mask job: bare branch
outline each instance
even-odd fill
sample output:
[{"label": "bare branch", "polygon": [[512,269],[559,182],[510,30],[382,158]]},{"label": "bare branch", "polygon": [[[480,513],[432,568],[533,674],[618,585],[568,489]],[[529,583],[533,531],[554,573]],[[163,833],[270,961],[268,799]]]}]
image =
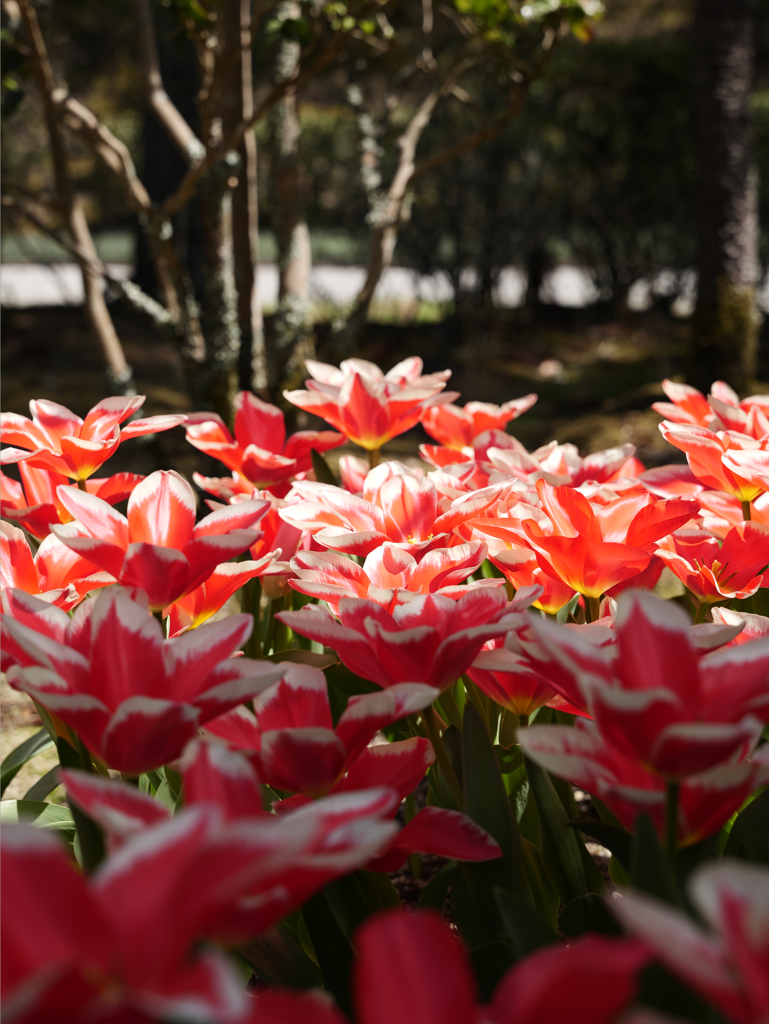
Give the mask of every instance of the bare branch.
[{"label": "bare branch", "polygon": [[150,0],[135,0],[139,24],[140,45],[142,68],[147,96],[150,107],[166,130],[174,143],[191,165],[204,158],[206,151],[204,146],[168,95],[163,85],[157,48]]}]

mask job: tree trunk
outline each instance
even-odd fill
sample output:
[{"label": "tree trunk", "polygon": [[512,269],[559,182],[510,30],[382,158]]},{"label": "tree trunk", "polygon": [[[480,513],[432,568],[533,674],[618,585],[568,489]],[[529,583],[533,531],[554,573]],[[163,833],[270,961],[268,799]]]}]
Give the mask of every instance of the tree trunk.
[{"label": "tree trunk", "polygon": [[[256,391],[266,398],[267,380],[262,311],[258,296],[257,271],[259,253],[258,218],[257,163],[256,139],[253,131],[247,131],[238,150],[241,162],[238,182],[232,193],[232,240],[240,345],[238,372],[240,389]],[[223,75],[222,116],[223,133],[226,138],[242,120],[246,120],[253,115],[253,94],[251,40],[252,21],[250,0],[228,0],[224,13],[228,57]]]},{"label": "tree trunk", "polygon": [[718,376],[727,379],[738,391],[747,388],[755,373],[758,324],[755,290],[757,272],[758,217],[756,176],[751,163],[751,134],[748,107],[754,72],[756,23],[751,0],[699,0],[694,35],[696,85],[695,125],[700,177],[699,214],[698,294],[690,372],[690,381],[705,390]]},{"label": "tree trunk", "polygon": [[[302,214],[299,153],[300,124],[298,119],[296,90],[291,87],[271,111],[269,144],[271,154],[272,218],[277,244],[279,276],[279,305],[275,327],[276,362],[280,365],[273,367],[274,384],[279,377],[292,378],[303,371],[304,359],[314,354],[309,293],[311,258],[309,230]],[[296,73],[300,57],[300,43],[284,38],[279,44],[274,67],[274,84],[280,84]],[[277,17],[283,20],[298,18],[301,12],[296,0],[285,0],[278,9]]]}]

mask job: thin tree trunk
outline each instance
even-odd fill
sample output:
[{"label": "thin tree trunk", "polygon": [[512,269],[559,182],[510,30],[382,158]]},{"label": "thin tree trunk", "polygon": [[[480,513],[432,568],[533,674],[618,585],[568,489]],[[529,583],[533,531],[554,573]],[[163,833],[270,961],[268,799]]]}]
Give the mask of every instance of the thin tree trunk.
[{"label": "thin tree trunk", "polygon": [[42,98],[53,163],[57,199],[74,244],[81,254],[78,260],[84,287],[84,307],[91,329],[101,348],[107,367],[107,374],[113,385],[125,394],[135,394],[132,384],[132,371],[127,362],[102,292],[102,278],[95,269],[98,260],[81,199],[76,190],[69,173],[67,156],[55,99],[57,90],[52,68],[35,9],[28,0],[20,0],[19,8],[31,46],[33,70]]},{"label": "thin tree trunk", "polygon": [[[298,117],[296,88],[292,85],[273,107],[270,116],[269,146],[271,157],[272,219],[276,237],[279,275],[279,306],[275,325],[276,363],[271,376],[291,378],[303,368],[304,359],[314,354],[309,293],[311,258],[309,229],[303,216],[300,189],[299,141],[301,129]],[[279,85],[297,75],[301,51],[299,42],[283,38],[278,47],[273,71],[275,84]],[[299,18],[301,11],[299,4],[293,0],[284,0],[275,14],[281,20]]]},{"label": "thin tree trunk", "polygon": [[[267,383],[262,312],[258,296],[257,268],[259,248],[258,225],[257,154],[254,131],[244,133],[238,152],[241,160],[238,181],[232,192],[232,240],[240,345],[238,372],[239,388],[253,390],[265,397]],[[253,113],[253,91],[251,46],[252,16],[250,0],[228,0],[224,13],[227,44],[226,65],[223,72],[222,127],[225,137],[229,136],[241,121],[249,119]]]},{"label": "thin tree trunk", "polygon": [[699,245],[698,265],[699,281],[690,377],[693,383],[707,390],[714,378],[723,377],[739,390],[748,387],[755,373],[758,319],[755,296],[758,232],[757,183],[751,160],[751,138],[749,107],[754,71],[756,22],[751,0],[699,0],[694,34],[696,82],[695,124],[700,176]]}]

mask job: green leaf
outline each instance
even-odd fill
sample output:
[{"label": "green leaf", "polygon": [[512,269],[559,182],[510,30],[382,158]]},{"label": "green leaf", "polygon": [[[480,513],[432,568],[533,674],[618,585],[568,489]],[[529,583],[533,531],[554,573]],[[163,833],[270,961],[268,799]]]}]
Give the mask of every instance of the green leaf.
[{"label": "green leaf", "polygon": [[334,475],[325,458],[316,449],[311,449],[311,454],[312,464],[317,482],[338,486],[339,482]]},{"label": "green leaf", "polygon": [[350,696],[378,691],[381,688],[372,682],[362,679],[340,663],[336,663],[326,670],[326,677],[330,707],[333,721],[335,725],[346,708]]},{"label": "green leaf", "polygon": [[266,656],[262,660],[268,660],[274,663],[292,663],[312,666],[324,670],[338,663],[339,659],[333,654],[324,654],[307,650],[297,649],[278,651]]},{"label": "green leaf", "polygon": [[57,765],[41,777],[24,795],[24,800],[38,801],[43,800],[59,785],[59,770]]},{"label": "green leaf", "polygon": [[34,757],[50,748],[54,742],[46,729],[43,728],[23,742],[5,757],[0,765],[0,795],[4,792],[7,786],[25,763]]},{"label": "green leaf", "polygon": [[510,943],[505,940],[494,940],[469,950],[469,955],[475,974],[480,1000],[485,1003],[489,1001],[502,978],[514,964],[516,959],[515,952]]},{"label": "green leaf", "polygon": [[[76,852],[79,852],[79,861],[86,873],[92,873],[104,858],[105,852],[104,840],[101,831],[95,823],[73,802],[68,802],[77,831],[76,842]],[[78,752],[67,741],[60,737],[57,741],[57,747],[61,766],[82,769],[84,765],[83,760]]]},{"label": "green leaf", "polygon": [[556,618],[559,623],[564,624],[568,622],[570,617],[574,614],[580,595],[576,592],[572,599],[556,613]]},{"label": "green leaf", "polygon": [[533,798],[536,806],[540,841],[539,847],[544,868],[564,904],[579,896],[585,895],[589,889],[578,841],[574,831],[568,828],[566,811],[547,772],[530,760],[525,760]]},{"label": "green leaf", "polygon": [[354,933],[366,918],[378,911],[392,907],[400,907],[400,899],[390,879],[383,873],[358,870],[325,886],[324,892],[327,902],[345,936],[350,942]]},{"label": "green leaf", "polygon": [[656,831],[648,815],[641,813],[636,820],[635,831],[631,845],[629,874],[634,887],[672,905],[678,905],[679,901],[676,892],[676,888],[667,859],[659,841]]},{"label": "green leaf", "polygon": [[72,833],[75,833],[75,823],[70,809],[60,805],[33,800],[9,800],[0,802],[0,822],[6,824],[24,821],[42,829]]},{"label": "green leaf", "polygon": [[304,990],[320,986],[322,980],[319,968],[301,947],[287,932],[282,926],[274,926],[267,931],[253,938],[238,948],[237,952],[248,961],[259,976],[270,984]]},{"label": "green leaf", "polygon": [[538,847],[531,842],[524,836],[522,840],[524,853],[526,877],[529,883],[533,898],[534,906],[540,916],[551,924],[555,929],[557,921],[560,899],[545,870]]},{"label": "green leaf", "polygon": [[353,951],[332,910],[323,891],[317,893],[303,905],[302,911],[304,921],[317,956],[325,986],[334,996],[341,1010],[351,1019],[353,1018],[350,994],[350,975],[353,959]]},{"label": "green leaf", "polygon": [[764,864],[769,864],[769,787],[740,812],[732,825],[724,850],[724,856],[732,857]]},{"label": "green leaf", "polygon": [[457,866],[456,861],[450,861],[437,872],[424,887],[418,901],[421,907],[434,909],[443,914],[449,891]]},{"label": "green leaf", "polygon": [[593,932],[610,936],[617,936],[622,934],[621,928],[609,909],[608,901],[605,897],[590,893],[585,896],[576,898],[567,904],[561,914],[558,921],[559,926],[566,935],[574,937]]},{"label": "green leaf", "polygon": [[513,894],[497,888],[495,892],[496,901],[506,933],[520,957],[524,957],[540,948],[557,941],[558,937],[554,928],[545,920],[526,902]]}]

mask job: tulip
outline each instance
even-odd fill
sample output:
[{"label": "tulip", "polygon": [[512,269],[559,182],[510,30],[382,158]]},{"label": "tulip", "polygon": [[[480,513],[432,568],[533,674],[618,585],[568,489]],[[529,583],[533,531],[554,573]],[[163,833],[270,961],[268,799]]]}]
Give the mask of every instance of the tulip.
[{"label": "tulip", "polygon": [[66,610],[71,610],[88,592],[111,584],[115,581],[108,573],[100,572],[97,566],[69,550],[57,538],[50,536],[42,543],[34,557],[23,531],[3,521],[0,525],[0,589],[16,589],[41,597]]},{"label": "tulip", "polygon": [[[386,463],[369,474],[361,498],[339,488],[328,485],[303,483],[296,486],[297,492],[309,500],[280,509],[280,517],[298,529],[308,530],[319,544],[341,553],[366,556],[387,541],[418,557],[429,550],[468,540],[461,532],[467,522],[491,507],[508,492],[505,485],[461,495],[453,501],[443,498],[432,481],[424,477],[398,471],[389,476],[391,464]],[[375,474],[378,483],[386,469],[389,475],[380,486],[371,486]]]},{"label": "tulip", "polygon": [[769,979],[767,953],[767,922],[769,918],[769,870],[764,865],[726,861],[698,866],[687,885],[690,900],[704,927],[679,911],[640,893],[626,892],[621,900],[612,901],[613,910],[625,928],[642,940],[667,969],[682,980],[735,1024],[763,1024],[769,1014]]},{"label": "tulip", "polygon": [[[67,477],[59,473],[31,467],[26,460],[19,463],[19,470],[22,480],[21,484],[0,472],[0,512],[4,517],[14,520],[35,537],[42,539],[50,535],[50,524],[68,522],[72,518],[58,499],[57,490],[58,486],[67,484]],[[144,478],[140,475],[131,473],[119,473],[107,478],[91,478],[85,482],[85,490],[114,505],[128,497],[136,485]]]},{"label": "tulip", "polygon": [[[579,719],[573,726],[532,726],[518,731],[518,739],[525,756],[555,775],[562,777],[603,801],[624,827],[632,831],[639,813],[650,815],[660,839],[665,840],[667,793],[664,779],[647,769],[635,758],[629,757],[605,741],[596,722]],[[677,844],[682,847],[696,843],[718,831],[758,786],[769,780],[769,750],[761,747],[749,760],[717,765],[703,772],[687,776],[680,784],[677,807]]]},{"label": "tulip", "polygon": [[384,688],[405,682],[420,682],[442,691],[451,686],[472,662],[486,641],[505,634],[518,620],[518,616],[539,594],[534,588],[519,592],[509,605],[500,591],[484,588],[470,591],[456,601],[438,594],[420,595],[410,602],[394,607],[391,613],[372,600],[348,598],[339,601],[339,622],[327,611],[316,605],[307,605],[298,612],[279,612],[276,617],[300,635],[325,644],[336,651],[341,661],[352,671]]},{"label": "tulip", "polygon": [[192,591],[209,577],[217,565],[246,550],[257,538],[251,528],[270,508],[267,502],[252,501],[219,509],[195,524],[195,499],[191,486],[175,471],[159,471],[150,475],[135,488],[128,502],[127,518],[99,498],[71,488],[59,488],[59,498],[77,522],[52,527],[52,532],[68,547],[110,573],[124,586],[138,587],[147,592],[152,610],[160,610]]},{"label": "tulip", "polygon": [[611,588],[640,574],[650,565],[652,548],[658,539],[686,523],[699,509],[699,503],[684,499],[657,501],[651,494],[641,493],[616,499],[603,506],[594,507],[583,494],[569,486],[554,487],[540,479],[535,486],[547,517],[527,519],[479,519],[470,523],[476,531],[503,539],[511,546],[519,546],[521,540],[535,552],[539,566],[543,572],[590,599],[591,618],[596,617],[598,599]]},{"label": "tulip", "polygon": [[185,415],[163,415],[133,421],[121,430],[119,425],[131,416],[145,402],[145,396],[136,396],[130,399],[114,397],[104,399],[91,409],[84,420],[62,406],[48,400],[34,400],[30,402],[31,419],[15,413],[3,413],[0,417],[0,439],[4,444],[17,445],[25,451],[6,449],[2,462],[26,460],[31,467],[50,471],[78,481],[85,481],[107,460],[125,439],[165,431],[186,421]]},{"label": "tulip", "polygon": [[311,360],[305,362],[312,379],[306,381],[307,390],[284,392],[284,397],[293,404],[327,421],[352,441],[370,452],[378,452],[385,442],[415,426],[429,407],[450,402],[457,397],[457,393],[441,393],[451,371],[422,376],[422,360],[416,356],[398,364],[385,375],[375,364],[359,359],[346,360],[338,368]]},{"label": "tulip", "polygon": [[[244,707],[207,723],[207,729],[237,748],[247,750],[260,778],[273,788],[314,797],[338,790],[342,778],[352,771],[356,785],[342,785],[341,790],[387,784],[380,776],[370,780],[362,769],[356,771],[355,764],[362,755],[368,763],[367,746],[378,730],[405,716],[419,711],[431,704],[440,693],[430,686],[404,683],[385,691],[353,697],[334,728],[324,672],[310,666],[289,664],[283,667],[283,678],[261,694],[254,704],[254,715]],[[434,755],[427,739],[386,744],[382,754],[394,778],[400,773],[405,776],[397,787],[404,799],[421,780]],[[369,771],[376,765],[379,748],[374,747]]]},{"label": "tulip", "polygon": [[560,579],[547,574],[539,566],[536,553],[529,548],[513,547],[509,549],[504,548],[488,556],[491,563],[499,569],[516,590],[527,586],[540,585],[543,591],[540,597],[534,602],[534,606],[550,614],[555,614],[574,597],[575,591]]},{"label": "tulip", "polygon": [[[769,492],[769,451],[763,450],[729,450],[722,456],[722,463],[725,469],[762,492]],[[769,423],[766,432],[769,437]]]},{"label": "tulip", "polygon": [[178,756],[187,740],[197,732],[200,725],[257,694],[280,677],[284,669],[268,662],[230,657],[251,633],[251,615],[233,615],[222,621],[204,625],[173,640],[164,640],[160,623],[122,589],[116,587],[102,592],[96,600],[82,606],[57,640],[52,639],[45,617],[38,631],[30,622],[36,615],[27,613],[26,623],[5,612],[2,623],[13,644],[26,653],[26,663],[11,666],[8,671],[9,685],[28,694],[78,732],[89,749],[113,768],[133,775],[159,767]]},{"label": "tulip", "polygon": [[712,614],[714,623],[736,626],[740,626],[740,633],[730,641],[730,646],[737,646],[759,638],[769,636],[769,617],[757,614],[734,611],[724,607],[713,607]]},{"label": "tulip", "polygon": [[540,707],[546,705],[555,709],[578,715],[586,714],[581,707],[575,707],[554,688],[549,680],[531,667],[523,656],[514,653],[506,647],[502,637],[486,643],[467,671],[473,682],[496,703],[517,715],[527,717]]},{"label": "tulip", "polygon": [[[661,382],[663,390],[670,401],[652,403],[652,408],[667,420],[673,423],[690,424],[706,427],[711,425],[715,417],[705,396],[697,389],[692,386],[665,379]],[[723,382],[716,382],[715,386]]]},{"label": "tulip", "polygon": [[[681,425],[664,421],[660,425],[660,430],[667,441],[686,453],[687,461],[692,472],[706,487],[727,492],[746,504],[758,497],[764,489],[730,468],[731,459],[736,453],[764,451],[769,445],[769,438],[756,440],[744,434],[727,431],[715,432],[704,427]],[[729,461],[724,460],[728,452],[730,457]]]},{"label": "tulip", "polygon": [[[219,416],[213,413],[198,413],[188,416],[186,428],[187,440],[199,450],[223,463],[233,472],[234,488],[243,486],[244,481],[253,488],[269,489],[278,497],[283,497],[287,492],[292,478],[311,469],[311,451],[324,452],[343,443],[344,439],[341,434],[327,431],[299,431],[286,439],[284,415],[281,410],[246,391],[240,391],[235,398],[235,436],[234,439]],[[222,486],[229,482],[219,481]]]},{"label": "tulip", "polygon": [[473,441],[479,434],[491,429],[502,430],[508,422],[515,419],[533,406],[537,400],[537,394],[530,394],[522,398],[509,401],[500,406],[482,402],[469,402],[463,408],[449,403],[428,408],[422,417],[422,424],[427,433],[442,445],[452,449],[461,449],[465,446],[472,446]]},{"label": "tulip", "polygon": [[616,646],[600,648],[588,643],[576,632],[544,620],[532,619],[530,626],[550,655],[560,661],[576,690],[580,690],[605,742],[672,783],[748,753],[760,734],[762,720],[769,720],[769,691],[765,685],[769,666],[769,639],[709,653],[699,657],[692,638],[688,616],[680,607],[641,591],[631,591],[620,596],[615,624]]},{"label": "tulip", "polygon": [[205,582],[164,609],[163,617],[169,616],[169,636],[176,636],[188,629],[195,629],[219,611],[234,594],[249,580],[257,577],[262,578],[273,575],[282,575],[287,567],[286,563],[278,561],[272,552],[257,561],[250,560],[232,563],[224,563],[217,566]]},{"label": "tulip", "polygon": [[397,1021],[419,1021],[428,1024],[481,1024],[539,1024],[567,1019],[575,1024],[610,1024],[632,1000],[638,988],[636,974],[650,958],[645,945],[637,941],[609,939],[595,935],[537,950],[505,974],[489,1006],[478,1005],[473,973],[466,955],[437,913],[430,911],[407,915],[399,910],[387,910],[367,920],[355,934],[357,957],[352,989],[359,1024],[392,1024]]},{"label": "tulip", "polygon": [[725,599],[744,599],[756,593],[762,584],[762,573],[769,563],[769,526],[751,522],[743,522],[729,530],[722,544],[706,531],[683,530],[673,533],[659,542],[656,554],[684,584],[698,601],[705,605]]},{"label": "tulip", "polygon": [[487,448],[487,458],[498,471],[527,479],[533,484],[541,478],[553,486],[567,486],[578,487],[587,483],[597,483],[604,484],[616,478],[634,455],[635,447],[629,443],[596,452],[582,458],[575,445],[553,442],[530,454],[521,445]]},{"label": "tulip", "polygon": [[373,550],[366,558],[362,566],[345,556],[329,552],[298,552],[290,564],[297,578],[289,580],[290,586],[298,592],[327,602],[333,613],[337,616],[340,599],[352,597],[368,598],[387,608],[410,599],[417,594],[437,593],[458,599],[472,589],[502,584],[502,580],[485,580],[462,586],[458,585],[478,569],[486,558],[486,545],[478,540],[454,547],[435,549],[425,554],[419,562],[408,552],[388,542]]}]

